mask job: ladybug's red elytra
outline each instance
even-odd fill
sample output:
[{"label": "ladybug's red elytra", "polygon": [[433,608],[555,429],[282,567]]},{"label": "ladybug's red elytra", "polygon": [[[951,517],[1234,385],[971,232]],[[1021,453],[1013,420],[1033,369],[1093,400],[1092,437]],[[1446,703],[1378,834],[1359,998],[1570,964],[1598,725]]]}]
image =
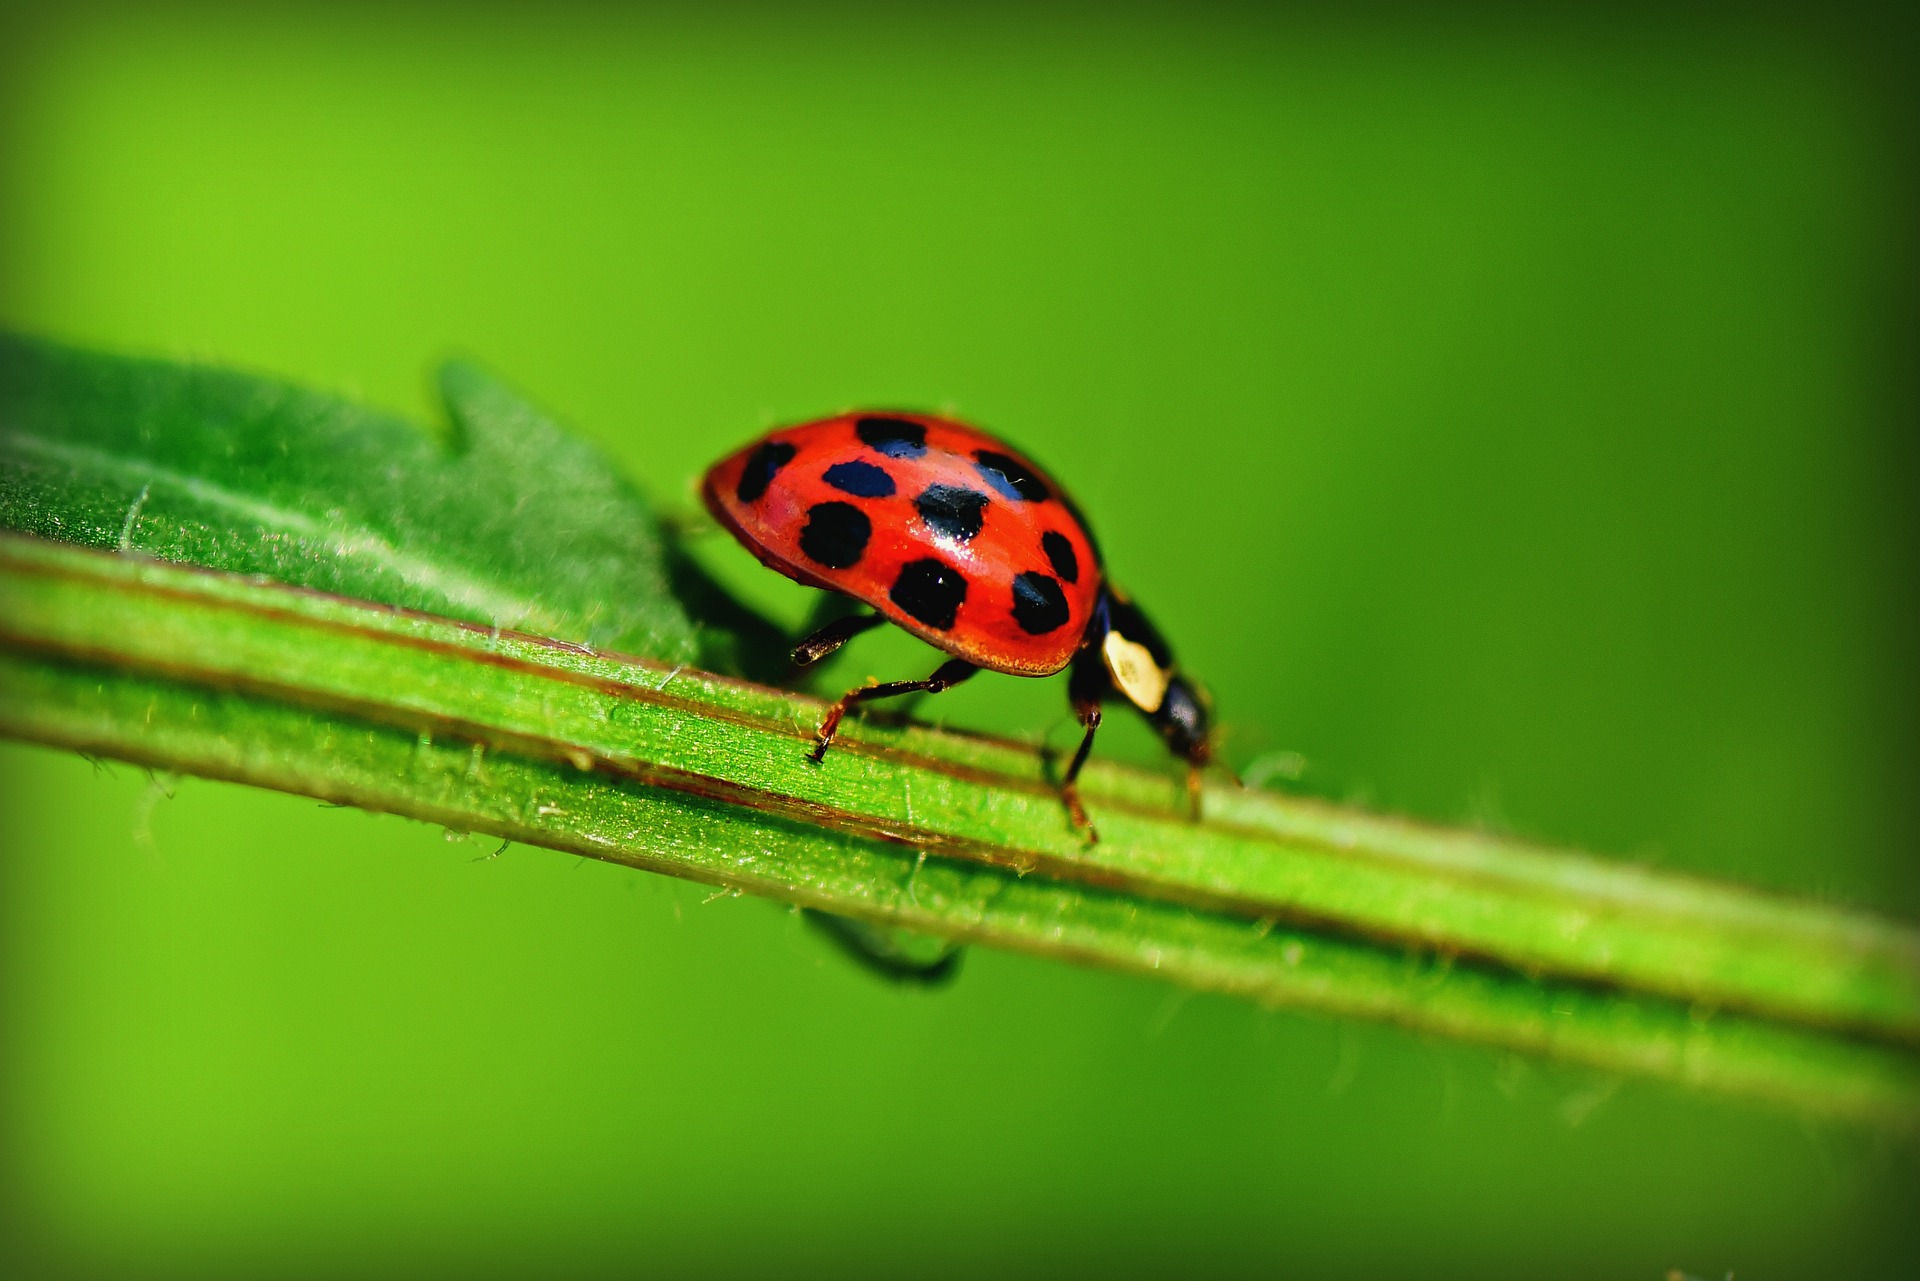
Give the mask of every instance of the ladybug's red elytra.
[{"label": "ladybug's red elytra", "polygon": [[1010,446],[965,423],[917,413],[848,413],[774,431],[711,467],[701,491],[713,516],[764,564],[805,585],[843,593],[875,611],[842,619],[805,638],[792,653],[797,665],[811,665],[872,626],[891,621],[954,657],[925,680],[890,682],[851,690],[830,708],[818,731],[811,759],[822,760],[845,713],[858,703],[916,692],[940,693],[984,668],[1024,676],[1045,677],[1072,666],[1068,695],[1085,734],[1061,784],[1074,823],[1094,836],[1075,788],[1107,700],[1124,699],[1146,716],[1174,754],[1188,761],[1190,788],[1197,799],[1197,772],[1211,760],[1208,702],[1202,690],[1179,673],[1168,645],[1142,612],[1106,580],[1100,552],[1083,518],[1059,485]]}]

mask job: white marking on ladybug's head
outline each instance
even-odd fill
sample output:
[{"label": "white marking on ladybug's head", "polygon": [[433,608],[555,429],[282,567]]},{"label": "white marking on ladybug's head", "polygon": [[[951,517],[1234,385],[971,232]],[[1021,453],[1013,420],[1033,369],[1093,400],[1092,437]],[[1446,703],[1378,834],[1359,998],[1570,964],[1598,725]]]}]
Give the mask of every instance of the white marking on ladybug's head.
[{"label": "white marking on ladybug's head", "polygon": [[1102,643],[1102,658],[1115,685],[1124,696],[1144,713],[1151,714],[1157,712],[1165,698],[1171,674],[1159,666],[1145,646],[1125,638],[1118,631],[1108,631]]}]

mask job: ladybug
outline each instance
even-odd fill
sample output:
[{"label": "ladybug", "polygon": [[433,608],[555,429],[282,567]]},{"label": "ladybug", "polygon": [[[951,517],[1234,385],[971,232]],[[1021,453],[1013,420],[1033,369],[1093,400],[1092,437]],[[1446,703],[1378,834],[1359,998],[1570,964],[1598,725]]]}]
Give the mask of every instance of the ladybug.
[{"label": "ladybug", "polygon": [[1084,734],[1060,787],[1074,824],[1096,840],[1075,787],[1108,700],[1125,700],[1146,716],[1172,752],[1189,763],[1189,788],[1197,811],[1198,773],[1211,760],[1209,701],[1202,690],[1179,672],[1168,644],[1140,609],[1106,580],[1101,553],[1085,520],[1060,486],[1013,448],[972,426],[943,417],[890,412],[844,414],[776,430],[715,464],[705,475],[701,495],[713,516],[765,565],[804,585],[844,594],[872,608],[831,623],[801,641],[791,656],[802,667],[817,662],[859,634],[884,622],[894,623],[952,656],[925,680],[889,682],[853,689],[834,703],[819,726],[810,759],[823,759],[846,712],[861,703],[913,693],[945,691],[983,669],[1030,677],[1047,677],[1070,667],[1069,698]]}]

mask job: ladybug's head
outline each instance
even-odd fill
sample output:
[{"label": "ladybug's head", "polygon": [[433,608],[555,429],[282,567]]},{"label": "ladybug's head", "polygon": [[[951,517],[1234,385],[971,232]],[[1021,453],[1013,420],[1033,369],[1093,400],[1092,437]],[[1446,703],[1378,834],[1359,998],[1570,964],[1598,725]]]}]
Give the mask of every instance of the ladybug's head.
[{"label": "ladybug's head", "polygon": [[1206,766],[1211,760],[1210,699],[1202,687],[1179,674],[1174,674],[1169,681],[1166,694],[1158,711],[1149,714],[1149,720],[1162,736],[1171,751],[1197,768]]},{"label": "ladybug's head", "polygon": [[1173,753],[1197,768],[1210,763],[1210,701],[1203,688],[1178,672],[1170,647],[1143,612],[1129,599],[1110,586],[1104,590],[1095,624],[1104,619],[1105,628],[1099,639],[1100,658],[1114,689],[1146,716]]}]

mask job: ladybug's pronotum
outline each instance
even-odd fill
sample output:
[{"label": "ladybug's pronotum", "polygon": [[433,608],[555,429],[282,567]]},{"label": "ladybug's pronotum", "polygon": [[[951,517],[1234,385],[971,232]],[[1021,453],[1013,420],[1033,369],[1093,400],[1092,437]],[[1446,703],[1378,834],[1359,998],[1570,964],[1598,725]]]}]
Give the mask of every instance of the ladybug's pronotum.
[{"label": "ladybug's pronotum", "polygon": [[792,653],[797,665],[812,664],[876,624],[892,622],[953,656],[928,678],[852,689],[831,707],[819,728],[811,759],[822,760],[846,711],[863,702],[917,692],[938,693],[985,669],[1032,677],[1050,676],[1072,665],[1068,696],[1085,733],[1061,783],[1074,823],[1093,835],[1075,787],[1108,699],[1122,698],[1143,713],[1174,753],[1188,762],[1191,789],[1210,758],[1208,702],[1202,690],[1178,672],[1168,645],[1140,610],[1106,581],[1099,550],[1084,520],[1059,486],[1009,446],[964,423],[923,414],[853,413],[777,430],[713,466],[702,483],[705,503],[720,522],[765,565],[805,585],[851,596],[875,611],[840,619],[803,640]]}]

